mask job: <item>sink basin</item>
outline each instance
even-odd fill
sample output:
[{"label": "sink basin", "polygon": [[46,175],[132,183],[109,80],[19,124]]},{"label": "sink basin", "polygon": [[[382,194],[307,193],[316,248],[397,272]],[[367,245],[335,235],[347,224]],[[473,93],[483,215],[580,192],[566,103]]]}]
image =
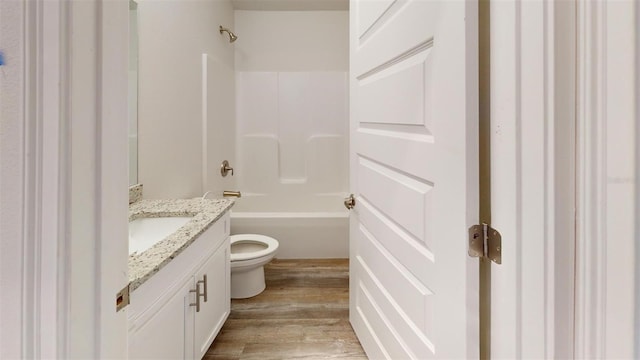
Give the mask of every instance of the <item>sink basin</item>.
[{"label": "sink basin", "polygon": [[141,253],[172,234],[191,220],[193,217],[158,217],[156,218],[139,218],[129,223],[129,254],[136,252]]}]

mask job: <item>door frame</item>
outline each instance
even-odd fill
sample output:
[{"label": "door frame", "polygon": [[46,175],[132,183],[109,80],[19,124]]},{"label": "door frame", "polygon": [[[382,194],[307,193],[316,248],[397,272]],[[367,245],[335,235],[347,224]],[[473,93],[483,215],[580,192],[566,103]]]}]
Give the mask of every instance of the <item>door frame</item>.
[{"label": "door frame", "polygon": [[0,210],[2,214],[1,236],[4,244],[0,253],[0,287],[4,296],[0,296],[0,316],[2,323],[0,330],[0,358],[58,358],[66,355],[69,311],[70,269],[66,262],[69,243],[66,238],[68,231],[68,210],[63,201],[68,197],[67,178],[67,132],[66,103],[62,101],[67,92],[65,75],[68,56],[62,41],[67,8],[63,2],[34,2],[4,2],[0,5],[3,25],[20,31],[13,33],[2,27],[2,42],[10,45],[5,48],[6,62],[3,71],[2,91],[10,101],[3,104],[1,153],[11,155],[13,161],[4,156],[0,158],[2,173],[0,179]]},{"label": "door frame", "polygon": [[[638,107],[634,108],[640,96],[639,45],[640,6],[630,1],[609,2],[580,0],[577,6],[578,31],[577,92],[577,199],[576,270],[575,357],[580,358],[632,358],[637,356],[638,316],[638,289],[633,290],[638,281],[637,262],[638,247],[634,248],[638,233],[638,193],[640,189],[638,176],[640,155],[638,145],[640,126]],[[630,315],[636,311],[636,320]],[[628,196],[635,191],[636,197]]]},{"label": "door frame", "polygon": [[[483,356],[498,358],[615,358],[636,356],[640,307],[633,291],[640,267],[621,254],[640,253],[632,245],[638,234],[640,136],[639,111],[631,106],[640,99],[639,38],[633,38],[640,24],[640,7],[621,9],[634,3],[630,1],[615,2],[579,0],[573,2],[490,2],[490,109],[484,114],[490,136],[490,221],[503,235],[503,265],[489,264],[491,318],[484,322],[485,339]],[[615,147],[606,136],[616,134]]]},{"label": "door frame", "polygon": [[484,216],[502,235],[502,265],[490,264],[490,271],[483,271],[484,281],[489,283],[489,306],[491,316],[483,322],[483,357],[498,358],[573,358],[574,235],[575,167],[575,3],[543,1],[489,1],[489,45],[489,64],[484,67],[489,84],[490,108],[481,110],[484,134],[490,134],[484,149],[489,155],[483,159],[484,166],[490,166],[489,179],[483,178],[490,190],[490,209],[484,208]]},{"label": "door frame", "polygon": [[1,2],[2,32],[6,62],[0,69],[5,77],[0,85],[10,101],[2,104],[2,132],[1,153],[10,155],[0,157],[0,203],[2,246],[0,253],[0,319],[0,358],[126,358],[126,311],[115,312],[116,293],[127,284],[127,208],[128,204],[127,151],[127,100],[128,2],[53,0],[51,1]]}]

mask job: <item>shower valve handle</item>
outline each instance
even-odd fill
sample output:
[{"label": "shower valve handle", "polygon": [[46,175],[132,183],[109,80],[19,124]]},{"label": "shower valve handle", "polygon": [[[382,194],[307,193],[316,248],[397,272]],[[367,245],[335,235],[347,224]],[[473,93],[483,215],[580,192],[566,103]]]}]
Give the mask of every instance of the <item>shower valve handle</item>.
[{"label": "shower valve handle", "polygon": [[228,172],[231,172],[231,176],[235,175],[234,174],[234,170],[233,167],[231,167],[228,161],[229,160],[224,160],[221,165],[220,171],[222,176],[225,177],[227,176]]}]

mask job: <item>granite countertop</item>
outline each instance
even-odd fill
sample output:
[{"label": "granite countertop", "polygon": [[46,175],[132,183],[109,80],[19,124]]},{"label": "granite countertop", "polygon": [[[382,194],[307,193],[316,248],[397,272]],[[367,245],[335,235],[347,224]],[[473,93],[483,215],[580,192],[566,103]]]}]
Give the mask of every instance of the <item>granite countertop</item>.
[{"label": "granite countertop", "polygon": [[130,291],[134,290],[156,273],[186,248],[201,234],[206,230],[227,211],[234,205],[234,199],[196,199],[160,200],[139,200],[129,206],[129,222],[139,218],[152,217],[193,216],[191,220],[176,232],[142,252],[129,255],[128,263],[130,287]]}]

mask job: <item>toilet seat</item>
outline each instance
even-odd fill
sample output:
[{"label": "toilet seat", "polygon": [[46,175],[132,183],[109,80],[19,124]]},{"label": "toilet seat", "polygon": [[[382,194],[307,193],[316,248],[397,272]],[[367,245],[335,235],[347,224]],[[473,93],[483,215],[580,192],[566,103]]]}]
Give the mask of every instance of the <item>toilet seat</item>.
[{"label": "toilet seat", "polygon": [[262,244],[266,246],[266,248],[262,250],[252,252],[240,253],[231,253],[230,258],[231,262],[255,259],[272,254],[278,249],[279,245],[278,241],[268,236],[256,234],[239,234],[230,236],[230,244],[232,245],[243,241]]}]

